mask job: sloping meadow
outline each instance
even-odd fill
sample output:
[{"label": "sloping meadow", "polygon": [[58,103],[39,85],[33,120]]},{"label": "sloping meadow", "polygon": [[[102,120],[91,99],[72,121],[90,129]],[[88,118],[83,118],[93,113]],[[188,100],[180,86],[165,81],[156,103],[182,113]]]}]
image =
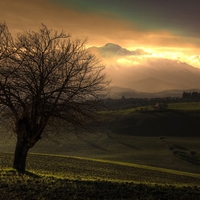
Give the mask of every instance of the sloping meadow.
[{"label": "sloping meadow", "polygon": [[198,174],[186,173],[176,171],[172,171],[159,168],[154,168],[147,166],[113,162],[108,162],[100,160],[81,158],[57,156],[53,155],[29,154],[27,166],[28,171],[24,174],[19,174],[14,170],[6,168],[11,166],[12,154],[1,154],[0,191],[0,198],[3,199],[138,199],[198,199],[200,194],[200,177]]}]

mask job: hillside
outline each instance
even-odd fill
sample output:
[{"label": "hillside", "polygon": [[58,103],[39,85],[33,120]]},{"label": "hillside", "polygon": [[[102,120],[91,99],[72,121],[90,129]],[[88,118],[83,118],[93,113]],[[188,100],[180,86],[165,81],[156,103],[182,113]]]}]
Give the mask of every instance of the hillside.
[{"label": "hillside", "polygon": [[[119,87],[115,86],[111,86],[108,91],[108,96],[106,97],[113,99],[121,99],[123,95],[126,98],[157,98],[172,97],[170,98],[176,97],[181,98],[184,91],[188,92],[192,92],[197,91],[199,92],[199,90],[191,89],[193,90],[167,90],[160,92],[148,93],[150,92],[139,92],[135,90],[128,88]],[[159,84],[155,87],[157,88],[160,87]],[[144,85],[146,88],[146,83]],[[145,81],[147,80],[142,80]]]},{"label": "hillside", "polygon": [[124,163],[109,162],[89,159],[84,158],[84,159],[72,157],[57,156],[53,155],[31,154],[28,157],[27,167],[29,171],[24,174],[18,174],[16,171],[4,168],[10,166],[10,154],[0,154],[1,165],[4,169],[0,171],[0,198],[3,199],[57,199],[138,199],[181,199],[190,199],[197,200],[200,194],[199,175],[175,171],[149,167],[148,166],[132,165]]},{"label": "hillside", "polygon": [[[111,111],[104,111],[102,115],[104,123],[99,128],[97,132],[91,133],[82,133],[76,134],[67,132],[66,129],[62,128],[58,137],[53,134],[45,137],[34,146],[31,150],[31,152],[45,153],[92,158],[140,164],[191,172],[200,173],[199,164],[200,166],[200,133],[200,129],[199,125],[200,117],[197,104],[193,105],[189,104],[172,104],[171,107],[168,111],[156,112],[150,110],[147,112],[141,112],[134,109]],[[2,138],[0,142],[0,152],[13,152],[15,143],[14,139]],[[185,109],[190,109],[190,111],[178,110],[179,106]],[[195,151],[197,155],[191,155],[191,151]],[[160,138],[164,135],[164,139]]]},{"label": "hillside", "polygon": [[200,176],[200,144],[199,126],[200,114],[200,103],[175,103],[169,105],[169,109],[165,111],[154,111],[148,107],[147,111],[133,108],[124,110],[106,111],[100,112],[103,122],[97,132],[76,134],[69,132],[63,127],[58,129],[60,135],[56,138],[54,133],[50,134],[34,146],[29,153],[27,163],[27,172],[19,175],[16,171],[9,169],[12,165],[13,153],[5,153],[14,151],[15,140],[8,137],[1,137],[0,146],[0,199],[73,199],[162,199],[191,199],[195,200],[199,199],[200,191],[200,184],[199,180]]}]

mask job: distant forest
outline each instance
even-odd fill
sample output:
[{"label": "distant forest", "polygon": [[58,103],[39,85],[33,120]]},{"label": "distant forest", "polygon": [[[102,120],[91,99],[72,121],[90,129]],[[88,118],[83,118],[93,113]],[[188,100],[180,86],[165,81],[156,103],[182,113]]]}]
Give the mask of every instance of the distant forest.
[{"label": "distant forest", "polygon": [[122,109],[135,108],[143,106],[154,106],[159,103],[166,104],[170,103],[187,102],[196,102],[200,101],[200,93],[198,92],[186,92],[184,91],[182,95],[182,97],[173,97],[155,98],[127,98],[124,96],[123,96],[119,99],[113,99],[109,98],[104,100],[104,104],[106,109],[116,110],[118,109]]},{"label": "distant forest", "polygon": [[197,101],[199,101],[200,99],[200,93],[198,92],[186,92],[184,91],[182,95],[182,98],[186,100]]}]

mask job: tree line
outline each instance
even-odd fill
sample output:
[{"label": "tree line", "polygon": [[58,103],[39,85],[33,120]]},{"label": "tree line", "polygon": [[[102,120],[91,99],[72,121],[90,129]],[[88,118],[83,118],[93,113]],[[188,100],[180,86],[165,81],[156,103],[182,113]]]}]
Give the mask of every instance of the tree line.
[{"label": "tree line", "polygon": [[124,96],[121,97],[123,98],[115,99],[110,98],[104,99],[104,104],[106,109],[116,110],[121,109],[135,108],[143,106],[153,106],[153,108],[156,104],[165,105],[171,103],[185,102],[185,101],[189,102],[192,101],[200,101],[200,92],[186,92],[184,91],[182,95],[182,97],[169,97],[145,98],[127,98]]},{"label": "tree line", "polygon": [[194,92],[196,91],[190,92],[186,92],[184,91],[182,95],[182,98],[186,100],[191,100],[192,102],[192,100],[196,101],[200,101],[200,92]]}]

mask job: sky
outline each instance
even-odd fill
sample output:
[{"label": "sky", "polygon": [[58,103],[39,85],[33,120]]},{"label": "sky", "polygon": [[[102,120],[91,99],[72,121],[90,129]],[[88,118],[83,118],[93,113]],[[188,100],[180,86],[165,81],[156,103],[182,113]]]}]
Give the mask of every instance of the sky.
[{"label": "sky", "polygon": [[[10,30],[14,35],[18,32],[29,29],[38,29],[42,23],[55,30],[64,30],[75,38],[83,39],[88,38],[87,47],[96,46],[103,46],[107,43],[112,43],[117,44],[129,50],[141,49],[147,52],[153,57],[158,57],[179,60],[200,68],[200,0],[122,0],[89,0],[85,1],[81,0],[9,0],[4,1],[0,0],[0,21],[6,22]],[[122,61],[126,62],[126,58]]]}]

